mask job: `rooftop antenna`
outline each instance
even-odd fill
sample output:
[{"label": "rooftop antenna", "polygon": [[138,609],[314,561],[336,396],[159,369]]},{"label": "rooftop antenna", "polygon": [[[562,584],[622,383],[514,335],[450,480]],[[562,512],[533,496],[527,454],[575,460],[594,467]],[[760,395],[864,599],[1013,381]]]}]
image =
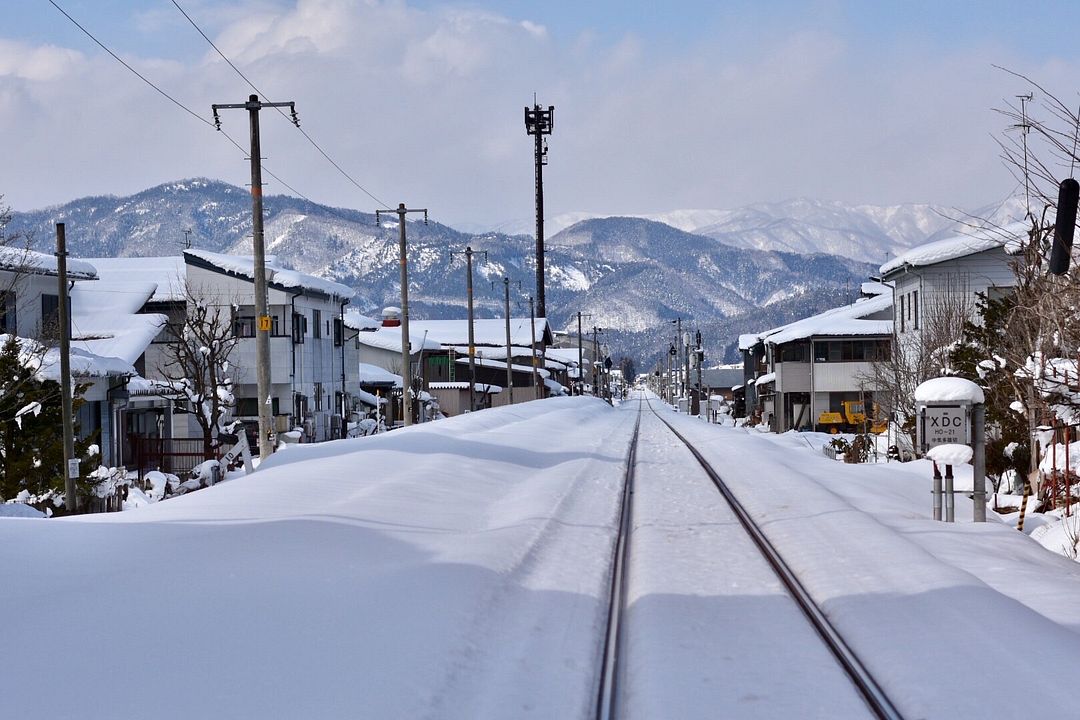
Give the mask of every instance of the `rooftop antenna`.
[{"label": "rooftop antenna", "polygon": [[1074,125],[1074,142],[1070,162],[1070,178],[1074,175],[1077,147],[1078,136],[1080,136],[1080,107],[1078,107],[1078,111]]},{"label": "rooftop antenna", "polygon": [[1024,95],[1015,96],[1020,100],[1021,104],[1022,123],[1018,126],[1022,132],[1022,141],[1024,157],[1025,204],[1027,217],[1033,219],[1030,204],[1030,181],[1028,163],[1028,158],[1027,135],[1030,129],[1030,124],[1028,121],[1026,113],[1026,104],[1033,100],[1033,94],[1030,92]]},{"label": "rooftop antenna", "polygon": [[183,231],[184,237],[184,249],[191,249],[192,246],[190,238],[192,231],[189,227]]}]

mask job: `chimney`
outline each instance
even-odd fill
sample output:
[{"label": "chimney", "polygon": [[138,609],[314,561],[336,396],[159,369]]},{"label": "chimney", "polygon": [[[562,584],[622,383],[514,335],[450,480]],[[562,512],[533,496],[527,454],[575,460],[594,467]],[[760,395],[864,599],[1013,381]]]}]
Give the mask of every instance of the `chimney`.
[{"label": "chimney", "polygon": [[401,312],[400,308],[393,306],[383,308],[382,315],[382,327],[400,327],[401,323]]}]

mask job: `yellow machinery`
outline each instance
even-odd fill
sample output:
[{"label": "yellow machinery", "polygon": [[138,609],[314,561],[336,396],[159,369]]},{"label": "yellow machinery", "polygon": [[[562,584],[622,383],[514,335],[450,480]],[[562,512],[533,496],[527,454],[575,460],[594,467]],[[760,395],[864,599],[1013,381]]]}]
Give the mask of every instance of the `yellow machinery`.
[{"label": "yellow machinery", "polygon": [[863,401],[843,401],[842,406],[842,412],[821,412],[818,421],[818,425],[827,427],[830,433],[851,432],[862,432],[867,430],[872,433],[879,434],[887,430],[887,420],[880,418],[878,405],[874,403],[873,410],[873,419],[868,421]]}]

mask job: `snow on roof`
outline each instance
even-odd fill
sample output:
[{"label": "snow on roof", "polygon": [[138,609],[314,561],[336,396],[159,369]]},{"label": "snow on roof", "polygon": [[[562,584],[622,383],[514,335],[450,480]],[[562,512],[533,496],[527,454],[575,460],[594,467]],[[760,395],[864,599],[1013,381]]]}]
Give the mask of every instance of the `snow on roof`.
[{"label": "snow on roof", "polygon": [[[505,345],[493,347],[489,346],[482,346],[477,348],[477,356],[492,359],[505,359],[507,354]],[[537,350],[534,354],[529,346],[512,346],[510,350],[512,357],[527,357],[531,354],[538,359],[541,355],[541,351]],[[452,350],[462,355],[468,355],[468,345],[460,345],[458,346],[445,346],[445,349]]]},{"label": "snow on roof", "polygon": [[754,382],[755,385],[764,385],[769,383],[775,381],[776,377],[776,373],[767,373],[756,378]]},{"label": "snow on roof", "polygon": [[916,402],[959,402],[984,403],[984,391],[975,383],[967,379],[956,377],[940,377],[928,380],[920,384],[915,390],[914,397]]},{"label": "snow on roof", "polygon": [[[361,345],[400,353],[402,344],[401,327],[382,327],[380,322],[378,329],[372,332],[362,332],[357,336],[357,340]],[[429,338],[425,339],[423,332],[417,332],[410,325],[410,352],[418,352],[422,346],[423,350],[439,350],[443,347],[437,342]]]},{"label": "snow on roof", "polygon": [[163,396],[172,397],[183,396],[184,392],[179,381],[174,381],[154,379],[148,379],[139,375],[137,375],[128,379],[127,390],[131,396]]},{"label": "snow on roof", "polygon": [[[578,348],[547,348],[545,355],[550,359],[553,359],[566,365],[571,366],[577,366],[579,357]],[[592,363],[584,352],[582,353],[583,365],[588,366]]]},{"label": "snow on roof", "polygon": [[382,325],[381,321],[372,318],[362,314],[358,310],[350,308],[344,314],[344,323],[346,327],[356,330],[365,331],[377,331]]},{"label": "snow on roof", "polygon": [[[467,382],[433,382],[428,385],[431,390],[447,389],[468,390],[471,384]],[[475,391],[486,394],[497,394],[502,392],[503,388],[497,385],[484,383],[475,383]]]},{"label": "snow on roof", "polygon": [[761,337],[768,343],[777,345],[814,336],[846,336],[891,335],[893,328],[893,320],[866,320],[866,316],[883,312],[892,307],[892,293],[859,300],[850,305],[832,309],[811,317],[791,323],[775,330],[764,333]]},{"label": "snow on roof", "polygon": [[[136,372],[132,364],[117,357],[100,356],[79,347],[73,341],[70,351],[70,368],[72,377],[79,379],[86,378],[119,377],[127,377],[134,376]],[[49,348],[42,359],[38,373],[42,378],[60,381],[60,355],[59,348]]]},{"label": "snow on roof", "polygon": [[354,396],[362,402],[374,408],[381,404],[386,404],[387,399],[368,392],[358,388],[354,393]]},{"label": "snow on roof", "polygon": [[1012,252],[1026,234],[1028,228],[1027,223],[1013,223],[1003,228],[982,228],[974,230],[968,234],[930,242],[910,249],[900,254],[880,267],[880,272],[883,277],[906,266],[928,266],[955,259],[996,248],[1003,247]]},{"label": "snow on roof", "polygon": [[544,378],[544,383],[551,393],[553,395],[559,396],[568,394],[568,389],[564,386],[557,382],[548,378]]},{"label": "snow on roof", "polygon": [[359,363],[359,380],[361,384],[388,384],[398,388],[402,387],[402,377],[379,366],[366,363]]},{"label": "snow on roof", "polygon": [[[18,273],[23,273],[56,276],[58,273],[56,256],[14,246],[0,246],[0,269]],[[83,279],[97,279],[97,271],[93,265],[85,261],[67,257],[66,272],[69,279],[76,280]]]},{"label": "snow on roof", "polygon": [[102,279],[95,283],[77,284],[71,291],[71,306],[72,346],[93,355],[116,358],[130,364],[135,362],[146,350],[167,320],[166,316],[158,314],[139,314],[138,312],[156,292],[157,283],[137,280],[119,281],[110,273],[110,279]]},{"label": "snow on roof", "polygon": [[[468,320],[460,320],[424,320],[410,321],[410,333],[421,333],[428,331],[428,338],[443,345],[468,345]],[[475,319],[473,323],[474,345],[505,346],[506,340],[505,318],[497,319]],[[533,331],[530,327],[530,318],[511,318],[511,345],[530,346],[532,342]],[[547,318],[535,318],[535,335],[538,343],[543,341],[547,327]]]},{"label": "snow on roof", "polygon": [[[497,360],[478,357],[474,359],[474,363],[483,367],[489,367],[505,369],[508,364],[503,360]],[[511,370],[514,371],[531,373],[533,369],[531,365],[511,364]],[[536,371],[542,377],[547,377],[551,374],[545,369],[537,368]],[[469,358],[459,358],[455,362],[460,365],[469,365]]]},{"label": "snow on roof", "polygon": [[[275,256],[267,255],[266,260],[267,279],[268,283],[288,288],[298,288],[350,300],[356,292],[347,286],[315,276],[277,266]],[[230,255],[195,249],[184,250],[185,261],[196,260],[213,267],[227,274],[249,279],[254,279],[254,258],[250,256]]]},{"label": "snow on roof", "polygon": [[893,289],[891,285],[876,281],[865,281],[860,286],[860,293],[864,296],[869,297],[884,294],[891,293]]},{"label": "snow on roof", "polygon": [[759,334],[753,333],[747,334],[739,334],[738,343],[739,350],[748,350],[752,348],[760,341],[761,337]]},{"label": "snow on roof", "polygon": [[110,287],[123,287],[129,284],[155,284],[155,289],[148,301],[154,302],[185,301],[186,266],[182,256],[160,257],[87,258],[87,262],[91,263],[96,269],[100,282],[108,283]]}]

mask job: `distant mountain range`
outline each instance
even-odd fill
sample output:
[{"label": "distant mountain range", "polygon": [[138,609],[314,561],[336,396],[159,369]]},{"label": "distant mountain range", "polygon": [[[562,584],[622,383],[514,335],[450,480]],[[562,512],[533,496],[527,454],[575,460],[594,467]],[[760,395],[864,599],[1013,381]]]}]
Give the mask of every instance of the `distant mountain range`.
[{"label": "distant mountain range", "polygon": [[[801,199],[772,203],[759,203],[731,210],[684,210],[631,216],[660,222],[684,231],[713,238],[731,246],[750,249],[839,255],[880,265],[890,257],[928,240],[958,234],[975,218],[987,218],[1003,226],[1025,214],[1019,198],[1011,198],[1000,205],[980,208],[970,212],[950,207],[921,204],[908,204],[892,206],[848,205],[837,202]],[[545,234],[554,234],[585,220],[611,216],[582,213],[565,213],[545,220]],[[495,230],[510,234],[535,234],[535,220],[524,219],[500,224]],[[470,226],[473,232],[483,231],[479,226]]]},{"label": "distant mountain range", "polygon": [[[668,321],[679,316],[701,328],[710,358],[731,360],[738,333],[765,329],[854,299],[859,285],[884,260],[884,247],[895,252],[947,230],[947,221],[925,206],[897,208],[845,208],[837,204],[796,201],[731,211],[679,212],[667,215],[670,224],[647,218],[586,218],[549,235],[547,242],[547,301],[550,319],[556,328],[569,327],[579,310],[587,316],[584,325],[601,327],[611,349],[648,365],[657,356],[671,331]],[[53,223],[66,222],[68,251],[80,257],[178,255],[186,244],[219,252],[251,254],[250,196],[247,190],[214,180],[192,179],[157,186],[128,197],[89,197],[46,209],[15,213],[6,233],[32,232],[37,250],[53,251]],[[385,221],[378,227],[372,214],[320,205],[288,196],[265,197],[266,251],[294,269],[348,284],[358,290],[357,307],[375,315],[385,305],[398,305],[397,224]],[[411,315],[418,318],[448,318],[465,316],[464,247],[478,251],[475,280],[477,312],[480,317],[502,316],[503,275],[520,282],[520,298],[531,291],[535,275],[534,242],[529,235],[492,232],[471,235],[437,223],[409,222]],[[516,302],[512,314],[528,313],[528,304]]]}]

